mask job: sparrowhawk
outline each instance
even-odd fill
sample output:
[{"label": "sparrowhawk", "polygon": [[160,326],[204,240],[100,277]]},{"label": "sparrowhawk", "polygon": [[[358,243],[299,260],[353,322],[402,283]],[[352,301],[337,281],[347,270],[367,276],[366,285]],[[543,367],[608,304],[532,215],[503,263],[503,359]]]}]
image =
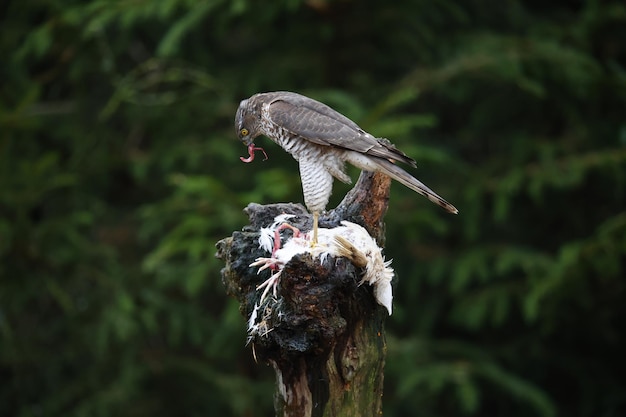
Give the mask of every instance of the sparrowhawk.
[{"label": "sparrowhawk", "polygon": [[265,135],[292,155],[299,163],[305,204],[314,217],[314,232],[313,243],[317,242],[317,229],[319,214],[324,211],[332,192],[333,177],[350,184],[351,180],[345,171],[345,161],[363,170],[382,172],[452,213],[457,214],[458,210],[425,185],[398,166],[393,162],[402,162],[416,168],[416,162],[386,140],[377,138],[366,132],[351,120],[321,102],[293,92],[280,91],[257,94],[241,102],[235,116],[235,127],[238,137],[248,148],[250,157],[242,160],[247,163],[253,160],[255,150],[263,150],[254,146],[253,140],[260,135]]}]

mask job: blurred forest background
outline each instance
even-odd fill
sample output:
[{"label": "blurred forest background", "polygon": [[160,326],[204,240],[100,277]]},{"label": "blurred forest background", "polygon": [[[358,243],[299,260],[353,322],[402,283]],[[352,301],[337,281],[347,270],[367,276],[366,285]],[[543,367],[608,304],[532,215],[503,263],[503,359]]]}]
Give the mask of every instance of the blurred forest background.
[{"label": "blurred forest background", "polygon": [[[626,416],[626,4],[622,0],[489,1],[223,0],[5,0],[0,7],[0,406],[1,416],[244,416],[273,416],[274,373],[264,364],[255,364],[245,342],[245,323],[236,303],[224,294],[214,243],[248,224],[242,209],[249,203],[302,202],[296,161],[267,139],[257,140],[271,159],[247,165],[238,160],[247,150],[235,137],[232,118],[240,100],[260,91],[295,90],[328,103],[377,136],[386,137],[419,162],[415,174],[461,210],[454,217],[399,184],[394,184],[387,218],[387,254],[398,274],[393,315],[387,321],[388,352],[383,403],[386,416],[528,416],[607,417]],[[350,188],[336,184],[333,204]]]}]

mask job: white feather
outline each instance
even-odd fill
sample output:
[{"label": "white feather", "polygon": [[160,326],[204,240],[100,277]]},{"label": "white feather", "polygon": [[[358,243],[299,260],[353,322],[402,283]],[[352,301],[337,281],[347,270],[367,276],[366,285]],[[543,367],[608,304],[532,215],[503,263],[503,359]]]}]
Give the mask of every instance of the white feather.
[{"label": "white feather", "polygon": [[270,228],[261,228],[258,241],[259,243],[259,247],[267,252],[271,252],[273,248],[274,242],[274,231]]},{"label": "white feather", "polygon": [[[390,267],[391,261],[385,261],[381,249],[363,227],[352,222],[342,221],[340,226],[331,229],[323,228],[318,228],[318,243],[312,247],[308,237],[304,235],[291,238],[282,244],[281,248],[277,250],[272,258],[259,258],[250,266],[260,266],[260,270],[264,269],[271,265],[275,266],[279,273],[288,262],[297,254],[310,253],[313,258],[319,258],[322,263],[328,256],[341,257],[342,249],[335,237],[340,236],[352,245],[351,250],[359,252],[360,258],[364,257],[367,261],[361,283],[366,282],[374,287],[374,295],[378,303],[385,307],[391,316],[393,299],[391,283],[394,274],[394,270]],[[276,217],[274,222],[270,228],[273,242],[273,231],[288,218],[283,215]],[[278,285],[276,278],[271,285]]]},{"label": "white feather", "polygon": [[259,247],[270,253],[273,252],[275,231],[279,226],[296,215],[290,214],[282,214],[275,217],[273,223],[269,227],[260,229],[260,233],[258,241],[259,243]]}]

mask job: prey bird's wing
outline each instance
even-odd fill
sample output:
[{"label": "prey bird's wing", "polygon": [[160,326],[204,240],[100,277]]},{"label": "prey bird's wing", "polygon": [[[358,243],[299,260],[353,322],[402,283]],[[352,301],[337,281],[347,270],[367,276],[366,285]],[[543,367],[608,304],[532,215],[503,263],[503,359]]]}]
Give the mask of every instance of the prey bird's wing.
[{"label": "prey bird's wing", "polygon": [[319,145],[341,148],[358,152],[372,156],[389,160],[403,162],[415,167],[416,162],[390,143],[379,140],[363,130],[358,125],[348,118],[326,105],[317,101],[295,93],[282,92],[269,102],[269,116],[273,122],[290,132],[304,139]]}]

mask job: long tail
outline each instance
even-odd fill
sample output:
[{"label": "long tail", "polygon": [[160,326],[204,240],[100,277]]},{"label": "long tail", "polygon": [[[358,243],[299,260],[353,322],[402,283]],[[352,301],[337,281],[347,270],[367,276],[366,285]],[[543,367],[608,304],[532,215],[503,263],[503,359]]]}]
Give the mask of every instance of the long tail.
[{"label": "long tail", "polygon": [[453,214],[457,214],[458,210],[451,204],[438,195],[424,184],[396,165],[384,159],[378,159],[376,163],[380,170],[382,172],[428,199]]}]

